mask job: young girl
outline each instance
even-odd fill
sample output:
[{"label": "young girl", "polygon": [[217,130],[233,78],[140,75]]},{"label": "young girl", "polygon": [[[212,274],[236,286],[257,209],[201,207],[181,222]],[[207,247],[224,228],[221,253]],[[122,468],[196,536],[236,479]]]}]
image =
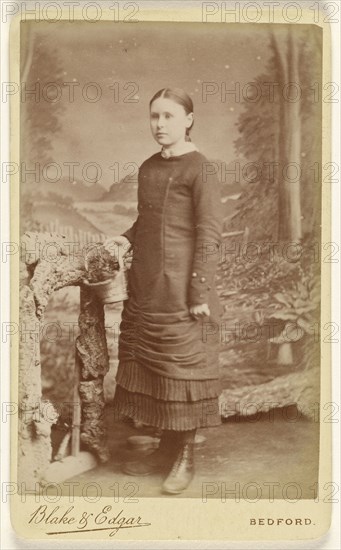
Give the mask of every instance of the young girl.
[{"label": "young girl", "polygon": [[119,360],[114,406],[120,413],[162,430],[159,448],[141,462],[129,462],[123,470],[130,475],[146,475],[168,467],[168,476],[163,485],[163,492],[174,494],[182,492],[194,477],[193,446],[196,429],[220,424],[218,397],[219,393],[218,372],[219,320],[221,311],[214,285],[221,233],[221,207],[219,185],[215,176],[210,175],[210,164],[190,140],[189,133],[193,123],[193,102],[183,90],[166,88],[157,92],[150,102],[150,124],[153,137],[163,149],[141,164],[138,177],[138,217],[133,226],[122,235],[106,240],[106,246],[117,245],[134,249],[132,263],[129,273],[129,299],[124,302],[119,343]]}]

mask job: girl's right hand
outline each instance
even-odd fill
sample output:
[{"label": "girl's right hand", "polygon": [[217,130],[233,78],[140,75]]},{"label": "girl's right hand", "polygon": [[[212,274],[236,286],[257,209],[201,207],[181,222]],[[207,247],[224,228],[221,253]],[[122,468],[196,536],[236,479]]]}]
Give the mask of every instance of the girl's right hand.
[{"label": "girl's right hand", "polygon": [[209,317],[210,315],[210,311],[208,306],[205,302],[205,304],[201,304],[190,306],[190,314],[196,319],[204,317]]},{"label": "girl's right hand", "polygon": [[121,254],[123,258],[128,252],[131,247],[130,241],[123,235],[111,237],[104,241],[103,245],[106,250],[113,255],[117,257]]}]

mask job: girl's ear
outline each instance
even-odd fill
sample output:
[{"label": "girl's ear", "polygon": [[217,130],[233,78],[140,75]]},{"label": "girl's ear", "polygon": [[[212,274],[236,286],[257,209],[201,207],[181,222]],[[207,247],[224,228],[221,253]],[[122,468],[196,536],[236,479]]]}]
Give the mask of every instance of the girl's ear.
[{"label": "girl's ear", "polygon": [[186,128],[190,129],[193,124],[194,120],[194,116],[193,112],[188,114],[187,115],[187,119]]}]

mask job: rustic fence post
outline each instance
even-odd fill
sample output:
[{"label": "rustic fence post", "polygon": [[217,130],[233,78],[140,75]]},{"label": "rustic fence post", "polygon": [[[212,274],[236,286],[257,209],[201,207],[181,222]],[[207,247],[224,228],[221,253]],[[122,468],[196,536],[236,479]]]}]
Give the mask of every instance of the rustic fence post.
[{"label": "rustic fence post", "polygon": [[[80,334],[76,341],[77,364],[80,368],[79,392],[83,413],[80,421],[78,411],[74,419],[74,424],[82,425],[80,439],[103,462],[109,459],[104,422],[104,403],[103,380],[109,368],[109,360],[106,340],[103,304],[94,296],[92,291],[82,286],[83,278],[87,276],[83,252],[77,254],[69,253],[65,238],[58,234],[34,233],[26,233],[22,240],[22,247],[27,250],[34,250],[35,254],[24,254],[25,261],[21,266],[20,310],[19,367],[18,393],[19,401],[18,467],[18,482],[24,484],[26,490],[36,490],[36,483],[42,481],[52,459],[51,430],[52,424],[57,421],[58,415],[51,403],[42,401],[40,350],[40,334],[45,308],[53,291],[68,286],[81,286],[81,307],[79,319]],[[56,253],[52,260],[44,255],[51,244]],[[100,246],[95,249],[95,254],[101,254],[102,250]],[[73,452],[76,452],[77,440],[74,440]]]}]

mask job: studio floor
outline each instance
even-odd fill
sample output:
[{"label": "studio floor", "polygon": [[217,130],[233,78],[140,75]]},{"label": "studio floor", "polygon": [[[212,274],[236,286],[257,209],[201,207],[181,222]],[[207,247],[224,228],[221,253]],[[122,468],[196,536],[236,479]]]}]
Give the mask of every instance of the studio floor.
[{"label": "studio floor", "polygon": [[[278,409],[260,417],[239,418],[235,417],[215,428],[203,429],[197,432],[206,439],[195,447],[195,461],[196,475],[187,490],[177,497],[208,499],[214,498],[256,501],[260,499],[311,499],[316,497],[316,484],[318,480],[319,424],[304,418],[296,419],[295,411],[288,409]],[[156,497],[175,498],[161,493],[162,480],[167,476],[167,471],[147,477],[133,477],[122,473],[122,465],[127,460],[134,460],[142,454],[129,448],[126,440],[133,435],[152,434],[146,429],[137,429],[128,423],[115,421],[108,405],[106,412],[111,458],[109,462],[67,480],[74,483],[75,495],[81,494],[120,497],[126,500],[145,497]]]}]

